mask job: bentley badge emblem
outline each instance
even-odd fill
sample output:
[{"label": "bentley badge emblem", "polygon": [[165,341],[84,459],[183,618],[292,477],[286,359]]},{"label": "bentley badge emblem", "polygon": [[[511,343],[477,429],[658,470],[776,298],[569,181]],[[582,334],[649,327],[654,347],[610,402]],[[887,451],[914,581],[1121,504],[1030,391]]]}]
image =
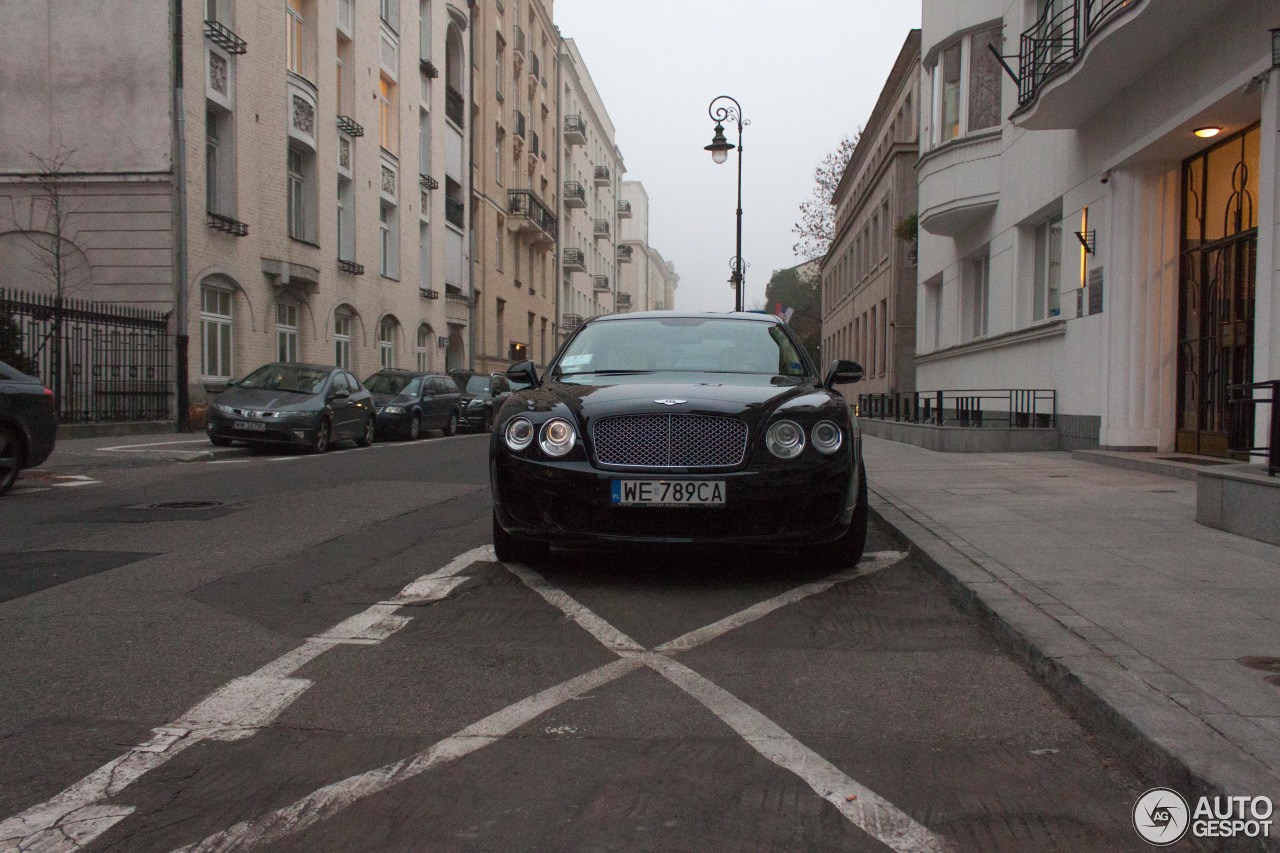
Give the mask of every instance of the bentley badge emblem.
[{"label": "bentley badge emblem", "polygon": [[664,405],[671,406],[682,404],[687,402],[686,400],[674,399],[658,399],[653,402]]}]

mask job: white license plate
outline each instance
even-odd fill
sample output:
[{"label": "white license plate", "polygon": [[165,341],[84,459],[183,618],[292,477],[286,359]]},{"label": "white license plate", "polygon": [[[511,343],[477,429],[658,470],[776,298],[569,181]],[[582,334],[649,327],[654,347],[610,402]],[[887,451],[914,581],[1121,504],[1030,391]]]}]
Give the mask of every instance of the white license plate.
[{"label": "white license plate", "polygon": [[266,432],[266,424],[262,423],[241,421],[234,421],[233,428],[237,430],[262,432]]},{"label": "white license plate", "polygon": [[615,506],[676,506],[699,505],[724,505],[726,488],[724,481],[688,480],[625,480],[612,480],[611,502]]}]

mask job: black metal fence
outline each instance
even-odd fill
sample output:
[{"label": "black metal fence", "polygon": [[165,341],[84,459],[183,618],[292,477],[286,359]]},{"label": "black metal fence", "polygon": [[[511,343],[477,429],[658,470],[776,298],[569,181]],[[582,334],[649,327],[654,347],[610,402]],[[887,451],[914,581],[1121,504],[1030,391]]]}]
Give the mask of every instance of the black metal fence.
[{"label": "black metal fence", "polygon": [[18,327],[22,354],[35,364],[35,373],[54,393],[62,423],[74,423],[166,420],[170,418],[172,386],[170,369],[172,346],[168,313],[112,304],[85,301],[0,289],[0,322],[9,321]]},{"label": "black metal fence", "polygon": [[[1233,436],[1232,452],[1250,457],[1261,456],[1266,459],[1267,474],[1274,477],[1280,470],[1280,379],[1261,382],[1228,386],[1229,390],[1239,395],[1231,402],[1238,416],[1232,419],[1241,426],[1238,436]],[[1252,425],[1254,418],[1254,410],[1240,411],[1260,404],[1269,404],[1268,444],[1255,444],[1249,440],[1250,432],[1245,425]],[[1270,390],[1270,397],[1257,397],[1256,392],[1260,390]]]},{"label": "black metal fence", "polygon": [[1056,428],[1056,391],[1044,389],[955,389],[946,391],[908,392],[858,395],[857,414],[865,418],[942,426],[1017,428]]}]

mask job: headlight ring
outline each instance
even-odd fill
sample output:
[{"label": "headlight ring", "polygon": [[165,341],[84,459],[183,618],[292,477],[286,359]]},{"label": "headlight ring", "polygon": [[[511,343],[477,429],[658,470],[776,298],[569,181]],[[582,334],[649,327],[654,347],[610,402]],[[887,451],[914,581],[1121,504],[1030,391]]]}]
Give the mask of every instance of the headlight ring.
[{"label": "headlight ring", "polygon": [[804,448],[805,442],[804,430],[792,420],[779,420],[770,426],[766,433],[766,446],[773,455],[781,459],[792,459],[800,455]]},{"label": "headlight ring", "polygon": [[517,452],[525,450],[532,442],[536,433],[532,424],[527,418],[517,417],[509,421],[503,432],[505,442],[510,449]]},{"label": "headlight ring", "polygon": [[572,450],[576,442],[576,430],[570,422],[562,418],[552,418],[542,425],[539,435],[539,445],[545,454],[554,458],[563,457]]},{"label": "headlight ring", "polygon": [[843,444],[843,432],[839,426],[830,420],[820,420],[811,428],[811,435],[813,446],[821,453],[827,455],[837,452]]}]

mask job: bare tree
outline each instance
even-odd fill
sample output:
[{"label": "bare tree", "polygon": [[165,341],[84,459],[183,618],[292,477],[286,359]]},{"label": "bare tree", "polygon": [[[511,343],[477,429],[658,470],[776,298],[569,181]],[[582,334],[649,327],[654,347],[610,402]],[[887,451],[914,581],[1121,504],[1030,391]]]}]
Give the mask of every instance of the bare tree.
[{"label": "bare tree", "polygon": [[861,131],[851,136],[844,136],[835,150],[826,154],[815,169],[815,183],[812,196],[800,204],[800,220],[794,224],[792,230],[801,238],[793,246],[793,251],[799,258],[810,259],[825,256],[834,238],[835,212],[832,198],[856,147]]}]

